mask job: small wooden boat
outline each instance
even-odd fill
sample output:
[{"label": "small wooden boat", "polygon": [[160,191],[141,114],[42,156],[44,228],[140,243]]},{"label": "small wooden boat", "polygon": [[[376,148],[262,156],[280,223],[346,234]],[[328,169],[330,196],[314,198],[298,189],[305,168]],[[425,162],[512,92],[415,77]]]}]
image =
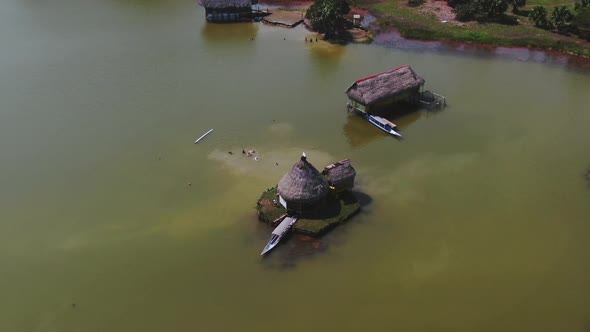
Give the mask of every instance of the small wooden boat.
[{"label": "small wooden boat", "polygon": [[274,229],[272,233],[271,238],[267,244],[264,248],[260,255],[263,255],[274,248],[295,223],[298,219],[298,216],[290,216],[292,217],[287,217]]},{"label": "small wooden boat", "polygon": [[396,131],[395,132],[396,125],[388,120],[384,118],[378,116],[370,115],[366,115],[365,117],[369,122],[383,131],[394,136],[402,138],[402,135]]}]

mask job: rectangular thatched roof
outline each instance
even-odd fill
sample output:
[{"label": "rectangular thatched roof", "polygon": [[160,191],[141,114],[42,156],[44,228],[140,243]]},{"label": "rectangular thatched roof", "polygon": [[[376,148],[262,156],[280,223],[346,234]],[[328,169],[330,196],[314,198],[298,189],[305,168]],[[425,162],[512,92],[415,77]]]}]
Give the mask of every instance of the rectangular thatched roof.
[{"label": "rectangular thatched roof", "polygon": [[381,100],[391,98],[422,86],[425,82],[424,78],[418,75],[412,70],[410,66],[406,65],[381,73],[377,74],[355,81],[345,92],[349,98],[358,102],[364,105],[368,105],[373,104]]},{"label": "rectangular thatched roof", "polygon": [[199,0],[200,5],[206,8],[218,8],[243,7],[247,7],[257,3],[257,0]]}]

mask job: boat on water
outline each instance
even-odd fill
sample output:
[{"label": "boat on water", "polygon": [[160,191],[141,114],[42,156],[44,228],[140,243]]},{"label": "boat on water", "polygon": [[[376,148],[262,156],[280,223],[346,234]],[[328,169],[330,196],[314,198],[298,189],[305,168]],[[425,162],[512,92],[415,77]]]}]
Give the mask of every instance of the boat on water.
[{"label": "boat on water", "polygon": [[378,116],[372,115],[368,115],[368,114],[364,116],[369,122],[383,131],[394,136],[402,138],[402,135],[395,130],[397,126],[393,123],[386,119]]},{"label": "boat on water", "polygon": [[262,256],[274,248],[279,242],[295,223],[298,219],[298,216],[288,216],[274,229],[272,233],[271,238],[264,248],[260,255]]}]

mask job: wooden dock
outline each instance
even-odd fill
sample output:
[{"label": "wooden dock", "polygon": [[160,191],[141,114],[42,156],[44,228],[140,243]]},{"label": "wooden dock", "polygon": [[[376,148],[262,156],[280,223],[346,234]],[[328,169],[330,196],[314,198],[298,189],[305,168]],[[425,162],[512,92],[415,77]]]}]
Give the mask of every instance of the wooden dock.
[{"label": "wooden dock", "polygon": [[419,93],[416,97],[412,99],[412,103],[413,102],[426,108],[430,110],[433,109],[440,109],[446,107],[446,97],[428,90],[426,90]]},{"label": "wooden dock", "polygon": [[291,11],[276,9],[271,11],[269,15],[263,18],[263,22],[270,24],[282,26],[292,28],[298,25],[303,22],[305,14],[301,11]]}]

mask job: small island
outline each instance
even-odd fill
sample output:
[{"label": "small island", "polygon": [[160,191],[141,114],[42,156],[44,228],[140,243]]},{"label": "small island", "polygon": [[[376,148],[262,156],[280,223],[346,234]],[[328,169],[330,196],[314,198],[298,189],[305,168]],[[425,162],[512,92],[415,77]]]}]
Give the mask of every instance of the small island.
[{"label": "small island", "polygon": [[360,203],[352,192],[356,173],[349,160],[343,160],[326,166],[321,173],[308,161],[304,154],[288,173],[283,176],[278,185],[265,191],[257,202],[257,212],[259,220],[272,226],[277,226],[287,215],[297,215],[299,219],[293,226],[292,230],[297,233],[313,236],[320,236],[337,225],[349,219],[360,210]]}]

